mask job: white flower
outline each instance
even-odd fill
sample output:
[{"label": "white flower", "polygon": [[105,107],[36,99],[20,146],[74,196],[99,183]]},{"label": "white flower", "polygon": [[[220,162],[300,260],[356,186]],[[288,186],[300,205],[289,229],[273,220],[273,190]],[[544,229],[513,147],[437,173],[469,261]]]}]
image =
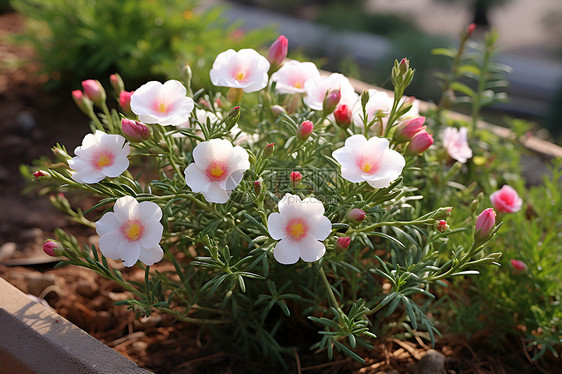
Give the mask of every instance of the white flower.
[{"label": "white flower", "polygon": [[368,140],[362,135],[353,135],[345,140],[345,146],[334,151],[332,155],[341,165],[342,177],[347,180],[354,183],[359,183],[365,181],[372,186],[378,188],[387,187],[394,180],[399,177],[405,164],[405,159],[400,153],[389,149],[389,141],[385,138],[372,137]]},{"label": "white flower", "polygon": [[258,91],[266,87],[268,80],[268,71],[270,67],[268,60],[253,49],[242,49],[237,52],[231,49],[219,54],[214,61],[210,75],[212,83],[216,86],[221,86],[237,88],[241,88],[247,93]]},{"label": "white flower", "polygon": [[249,156],[246,150],[239,146],[234,147],[228,140],[218,139],[213,139],[200,143],[193,149],[193,157],[195,162],[189,165],[185,170],[185,177],[187,185],[196,193],[202,193],[208,202],[221,203],[226,203],[232,192],[240,182],[245,171],[250,168]]},{"label": "white flower", "polygon": [[130,152],[130,148],[124,137],[120,135],[108,134],[98,130],[93,134],[87,134],[82,141],[82,145],[76,148],[74,152],[77,156],[68,161],[69,167],[73,170],[72,174],[72,178],[79,183],[96,183],[102,180],[106,177],[116,177],[122,174],[129,166],[128,156]]},{"label": "white flower", "polygon": [[156,81],[151,81],[143,85],[132,94],[131,99],[131,110],[138,116],[140,121],[152,124],[157,123],[164,126],[172,125],[176,126],[186,121],[194,107],[194,103],[192,98],[186,96],[187,90],[178,80],[169,80],[163,84]]},{"label": "white flower", "polygon": [[457,128],[451,127],[446,127],[443,132],[443,143],[449,155],[454,159],[462,163],[466,163],[467,160],[473,156],[472,151],[467,142],[467,127],[461,127],[459,131]]},{"label": "white flower", "polygon": [[[367,122],[369,122],[374,118],[376,113],[380,111],[383,115],[383,122],[385,126],[386,124],[385,118],[386,120],[389,115],[392,108],[394,99],[384,91],[372,89],[368,90],[369,99],[365,107],[367,116]],[[363,115],[360,100],[358,100],[355,105],[353,118],[356,126],[363,128],[363,121],[362,117]]]},{"label": "white flower", "polygon": [[311,262],[319,260],[325,253],[325,246],[321,241],[325,240],[329,235],[331,231],[331,223],[329,219],[323,215],[325,210],[322,202],[314,198],[307,198],[301,201],[299,196],[287,193],[279,203],[279,213],[273,213],[268,216],[268,229],[272,239],[279,240],[274,249],[274,257],[279,263],[288,265],[296,263],[300,258],[307,262]]},{"label": "white flower", "polygon": [[358,96],[350,82],[344,75],[338,73],[334,73],[329,76],[327,76],[310,79],[305,83],[305,88],[307,96],[304,99],[305,104],[310,108],[314,110],[322,110],[323,102],[327,92],[330,90],[335,90],[340,89],[341,97],[338,106],[346,104],[349,108],[353,108],[358,99]]},{"label": "white flower", "polygon": [[293,60],[286,63],[276,72],[272,76],[272,81],[277,82],[276,89],[279,92],[283,94],[290,94],[305,93],[305,83],[309,80],[319,78],[320,74],[316,66],[311,62],[301,62]]},{"label": "white flower", "polygon": [[139,260],[148,266],[160,261],[163,256],[163,251],[159,244],[162,237],[163,227],[160,221],[162,217],[162,211],[158,205],[148,201],[139,203],[132,196],[125,196],[118,199],[114,206],[114,212],[105,213],[96,223],[96,232],[100,235],[99,244],[100,250],[104,256],[115,260],[119,259],[123,260],[123,265],[128,267],[132,266]]}]

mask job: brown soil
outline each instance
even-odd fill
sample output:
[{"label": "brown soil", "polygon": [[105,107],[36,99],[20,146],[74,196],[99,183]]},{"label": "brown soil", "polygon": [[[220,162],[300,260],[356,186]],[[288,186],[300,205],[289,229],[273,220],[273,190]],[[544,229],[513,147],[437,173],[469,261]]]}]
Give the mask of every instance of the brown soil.
[{"label": "brown soil", "polygon": [[[43,241],[52,236],[54,228],[61,227],[78,237],[83,243],[96,242],[95,231],[69,222],[50,203],[48,197],[21,193],[30,184],[19,175],[19,164],[27,164],[44,155],[53,159],[50,148],[59,141],[71,152],[89,130],[87,119],[76,109],[68,92],[47,92],[42,88],[46,78],[38,74],[38,64],[29,61],[33,56],[32,52],[24,47],[13,47],[3,38],[21,31],[23,21],[15,14],[0,15],[0,111],[0,204],[4,211],[0,221],[0,275],[26,293],[43,298],[60,314],[120,353],[144,367],[159,373],[235,373],[268,371],[258,357],[249,362],[229,352],[216,350],[208,332],[203,327],[182,323],[173,323],[171,316],[155,314],[148,318],[137,320],[132,312],[121,306],[113,306],[115,302],[130,296],[113,283],[86,269],[71,267],[53,268],[53,263],[31,266],[6,266],[1,264],[32,258],[39,261],[49,259],[41,250]],[[318,373],[409,373],[430,348],[420,339],[401,341],[394,339],[380,339],[372,350],[360,352],[367,363],[361,364],[341,356],[329,362],[324,352],[319,353],[295,350],[291,372]],[[449,373],[530,373],[539,371],[520,355],[521,349],[517,341],[511,353],[499,356],[486,349],[485,338],[469,343],[457,338],[442,338],[435,348],[446,356],[446,366]],[[143,271],[134,269],[122,269],[126,277],[142,280]],[[14,247],[15,242],[16,252],[3,257],[2,252]],[[80,204],[79,198],[69,194],[71,204]]]}]

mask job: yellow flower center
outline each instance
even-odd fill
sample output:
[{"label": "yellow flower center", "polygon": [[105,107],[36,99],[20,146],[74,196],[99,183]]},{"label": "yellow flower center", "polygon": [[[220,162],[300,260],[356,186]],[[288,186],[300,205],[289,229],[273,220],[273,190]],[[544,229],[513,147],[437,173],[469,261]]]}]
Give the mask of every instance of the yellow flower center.
[{"label": "yellow flower center", "polygon": [[242,71],[241,71],[237,73],[236,73],[234,78],[238,81],[243,81],[246,77],[246,73]]},{"label": "yellow flower center", "polygon": [[357,161],[357,165],[361,171],[368,174],[372,174],[376,173],[379,168],[379,166],[377,160],[369,157],[360,157]]},{"label": "yellow flower center", "polygon": [[136,241],[140,239],[142,237],[144,229],[143,225],[137,220],[129,220],[122,226],[121,231],[126,239],[130,241]]},{"label": "yellow flower center", "polygon": [[165,103],[163,102],[161,102],[158,107],[158,111],[161,113],[165,113],[169,110],[168,109]]},{"label": "yellow flower center", "polygon": [[209,164],[209,165],[206,171],[207,178],[211,181],[218,181],[222,180],[227,177],[228,173],[227,172],[227,167],[224,161],[214,161]]},{"label": "yellow flower center", "polygon": [[301,81],[298,81],[293,83],[293,87],[297,88],[299,89],[303,87],[303,85]]},{"label": "yellow flower center", "polygon": [[298,241],[302,239],[308,234],[309,228],[307,224],[304,220],[300,218],[292,219],[287,223],[285,230],[286,234],[293,240]]},{"label": "yellow flower center", "polygon": [[211,167],[209,171],[210,175],[214,177],[215,178],[220,178],[225,172],[221,165],[216,165],[213,167]]},{"label": "yellow flower center", "polygon": [[93,163],[95,168],[98,169],[104,168],[104,167],[113,165],[114,160],[114,156],[112,153],[103,151],[105,152],[101,152],[94,157],[94,161]]}]

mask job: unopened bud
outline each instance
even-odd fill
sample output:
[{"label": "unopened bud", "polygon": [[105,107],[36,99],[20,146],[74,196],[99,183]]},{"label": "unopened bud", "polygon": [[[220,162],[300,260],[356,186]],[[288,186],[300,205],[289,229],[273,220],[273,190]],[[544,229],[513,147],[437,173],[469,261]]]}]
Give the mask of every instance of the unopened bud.
[{"label": "unopened bud", "polygon": [[43,170],[40,170],[33,172],[33,175],[35,179],[36,180],[40,180],[49,179],[51,176],[47,171]]},{"label": "unopened bud", "polygon": [[274,105],[270,108],[273,113],[277,115],[286,114],[287,112],[285,108],[279,105]]},{"label": "unopened bud", "polygon": [[57,257],[61,254],[63,249],[61,245],[57,242],[53,240],[48,240],[44,243],[43,247],[43,251],[48,255],[53,257]]},{"label": "unopened bud", "polygon": [[351,124],[353,122],[352,113],[352,112],[347,105],[343,104],[344,105],[340,105],[334,112],[334,115],[336,123],[339,127],[343,129],[347,129]]},{"label": "unopened bud", "polygon": [[242,97],[244,92],[242,88],[230,87],[227,93],[227,100],[231,103],[239,103],[242,101]]},{"label": "unopened bud", "polygon": [[448,218],[450,216],[451,216],[452,207],[442,207],[438,209],[437,210],[433,215],[432,218],[435,218],[436,220],[440,220]]},{"label": "unopened bud", "polygon": [[348,214],[348,218],[352,221],[358,222],[363,221],[366,217],[366,213],[362,209],[354,208],[356,209],[352,209]]},{"label": "unopened bud", "polygon": [[141,141],[149,139],[151,136],[150,130],[147,125],[141,122],[127,119],[123,118],[121,122],[122,126],[122,130],[125,135],[130,139],[128,140],[137,141]]},{"label": "unopened bud", "polygon": [[113,88],[117,94],[124,90],[124,83],[122,79],[119,74],[115,73],[110,75],[110,83]]},{"label": "unopened bud", "polygon": [[513,258],[510,262],[514,274],[521,274],[527,271],[528,270],[528,266],[522,261],[514,259]]},{"label": "unopened bud", "polygon": [[406,74],[409,68],[409,60],[405,58],[403,58],[400,63],[399,65],[399,69],[402,74]]},{"label": "unopened bud", "polygon": [[82,91],[78,90],[74,90],[73,92],[72,90],[72,96],[75,103],[80,110],[84,113],[89,115],[92,104],[90,100],[86,97]]},{"label": "unopened bud", "polygon": [[336,249],[343,250],[349,248],[351,242],[351,238],[349,237],[339,237],[336,242]]},{"label": "unopened bud", "polygon": [[302,179],[303,178],[301,173],[297,171],[294,171],[290,173],[291,186],[294,187],[298,186],[301,183]]},{"label": "unopened bud", "polygon": [[259,180],[254,182],[254,191],[256,195],[259,195],[261,191],[261,183]]},{"label": "unopened bud", "polygon": [[106,99],[106,94],[100,82],[96,80],[89,79],[89,80],[82,81],[82,85],[85,95],[96,105],[100,107],[102,106]]},{"label": "unopened bud", "polygon": [[341,99],[341,90],[338,89],[334,90],[328,91],[323,101],[323,115],[326,116],[334,112]]},{"label": "unopened bud", "polygon": [[268,54],[268,60],[271,65],[270,72],[272,73],[278,70],[281,66],[288,53],[288,41],[286,37],[281,34],[276,41],[272,43],[269,49]]},{"label": "unopened bud", "polygon": [[240,106],[235,106],[229,111],[224,121],[226,129],[227,130],[231,130],[236,124],[240,118]]},{"label": "unopened bud", "polygon": [[475,241],[481,241],[487,238],[491,231],[495,225],[495,221],[496,215],[495,211],[491,208],[487,208],[477,218],[475,226]]},{"label": "unopened bud", "polygon": [[397,143],[403,143],[409,141],[418,133],[426,128],[424,125],[425,117],[421,116],[401,122],[396,128],[394,133],[393,140]]},{"label": "unopened bud", "polygon": [[418,155],[424,152],[434,143],[433,136],[426,131],[422,130],[415,135],[409,143],[406,149],[406,154],[411,155]]},{"label": "unopened bud", "polygon": [[314,128],[314,124],[310,121],[306,121],[302,122],[299,126],[296,134],[298,138],[302,140],[306,140],[312,133]]},{"label": "unopened bud", "polygon": [[446,221],[444,220],[440,220],[437,224],[437,228],[436,226],[437,231],[441,232],[442,233],[450,229]]},{"label": "unopened bud", "polygon": [[265,148],[264,151],[264,158],[268,158],[272,156],[274,151],[274,143],[267,143]]},{"label": "unopened bud", "polygon": [[120,106],[124,112],[128,113],[132,113],[130,104],[131,102],[131,97],[134,92],[134,91],[129,92],[125,91],[121,91],[119,95],[119,102]]},{"label": "unopened bud", "polygon": [[471,36],[477,27],[475,23],[472,23],[467,27],[466,32],[467,38]]},{"label": "unopened bud", "polygon": [[61,146],[56,146],[52,148],[52,151],[56,158],[63,162],[66,162],[72,158],[73,157],[70,157],[66,151],[61,148],[58,148]]}]

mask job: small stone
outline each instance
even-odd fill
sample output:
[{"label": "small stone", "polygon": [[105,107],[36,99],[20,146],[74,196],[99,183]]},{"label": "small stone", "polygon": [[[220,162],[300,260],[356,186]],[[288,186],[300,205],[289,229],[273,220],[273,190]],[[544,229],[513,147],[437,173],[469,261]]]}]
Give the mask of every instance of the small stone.
[{"label": "small stone", "polygon": [[52,274],[45,274],[38,272],[34,272],[26,275],[26,279],[28,291],[28,293],[36,296],[40,296],[46,288],[56,284],[56,276]]},{"label": "small stone", "polygon": [[139,353],[144,352],[145,352],[148,347],[148,343],[147,343],[143,341],[137,341],[131,344],[131,345],[133,349],[134,350]]},{"label": "small stone", "polygon": [[90,298],[94,296],[98,290],[98,286],[92,278],[84,278],[77,281],[76,292],[81,295],[85,297]]},{"label": "small stone", "polygon": [[446,356],[436,350],[430,349],[418,362],[416,366],[416,370],[417,374],[446,374],[445,367]]},{"label": "small stone", "polygon": [[156,327],[161,323],[162,319],[162,317],[158,314],[151,314],[151,315],[147,317],[143,317],[137,320],[134,320],[133,323],[135,329],[142,330],[150,328]]},{"label": "small stone", "polygon": [[120,301],[126,300],[129,298],[127,294],[120,292],[110,292],[109,291],[108,296],[111,300],[115,302]]},{"label": "small stone", "polygon": [[12,256],[16,251],[17,247],[16,243],[12,242],[6,242],[0,246],[0,260],[12,257]]},{"label": "small stone", "polygon": [[36,127],[36,122],[33,116],[30,112],[26,111],[21,111],[23,112],[18,113],[15,119],[16,124],[18,129],[21,134],[27,134]]}]

